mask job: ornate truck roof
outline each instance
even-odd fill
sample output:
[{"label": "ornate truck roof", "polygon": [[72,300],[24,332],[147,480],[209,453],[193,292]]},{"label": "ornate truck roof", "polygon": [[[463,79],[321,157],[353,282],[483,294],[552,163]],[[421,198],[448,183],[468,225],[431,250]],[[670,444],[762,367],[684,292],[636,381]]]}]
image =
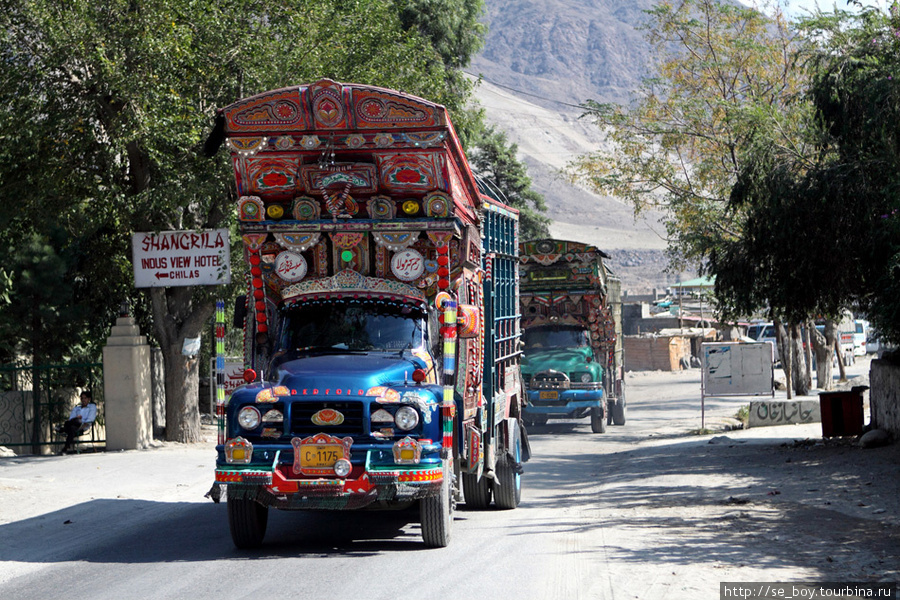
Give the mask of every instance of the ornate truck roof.
[{"label": "ornate truck roof", "polygon": [[553,239],[542,239],[519,243],[520,255],[519,259],[524,269],[520,283],[523,297],[533,295],[553,295],[554,291],[563,290],[583,290],[600,289],[604,295],[610,273],[602,259],[610,257],[606,253],[591,245],[573,241]]},{"label": "ornate truck roof", "polygon": [[[465,223],[476,223],[481,202],[477,186],[447,112],[443,106],[415,96],[375,86],[341,83],[325,79],[313,83],[264,92],[238,101],[219,110],[217,125],[231,152],[239,195],[259,198],[265,211],[270,203],[283,203],[286,219],[303,220],[307,217],[333,218],[380,218],[403,217],[402,200],[411,196],[422,203],[421,217],[457,217]],[[315,205],[320,197],[326,204],[320,215]],[[317,201],[297,204],[297,197]]]},{"label": "ornate truck roof", "polygon": [[524,264],[532,262],[548,265],[561,260],[569,262],[576,260],[588,261],[600,258],[610,258],[610,256],[593,245],[572,241],[547,238],[549,239],[534,240],[520,243],[520,261]]}]

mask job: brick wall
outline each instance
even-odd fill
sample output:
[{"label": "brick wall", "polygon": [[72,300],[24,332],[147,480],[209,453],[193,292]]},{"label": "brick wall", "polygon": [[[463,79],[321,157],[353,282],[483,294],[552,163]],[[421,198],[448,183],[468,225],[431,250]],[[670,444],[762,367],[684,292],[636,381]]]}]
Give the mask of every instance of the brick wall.
[{"label": "brick wall", "polygon": [[682,358],[690,359],[690,339],[682,336],[624,336],[625,369],[636,371],[652,370],[673,371],[681,370],[681,362]]}]

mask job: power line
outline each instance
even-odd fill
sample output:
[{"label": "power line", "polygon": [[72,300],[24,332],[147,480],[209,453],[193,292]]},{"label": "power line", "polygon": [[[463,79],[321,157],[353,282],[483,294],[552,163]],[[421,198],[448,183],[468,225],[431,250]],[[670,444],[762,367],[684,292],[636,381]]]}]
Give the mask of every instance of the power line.
[{"label": "power line", "polygon": [[492,85],[512,91],[519,94],[536,98],[549,102],[555,103],[574,108],[584,111],[584,107],[579,105],[572,104],[525,91],[493,81],[481,75],[476,75],[467,71],[463,71],[465,74],[484,80]]}]

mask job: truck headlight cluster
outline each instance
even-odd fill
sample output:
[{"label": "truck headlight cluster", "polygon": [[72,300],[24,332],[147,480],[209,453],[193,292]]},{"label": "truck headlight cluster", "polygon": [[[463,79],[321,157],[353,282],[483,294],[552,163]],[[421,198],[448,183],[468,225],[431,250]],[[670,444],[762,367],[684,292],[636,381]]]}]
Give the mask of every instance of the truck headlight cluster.
[{"label": "truck headlight cluster", "polygon": [[419,417],[417,411],[411,407],[407,406],[403,406],[397,410],[394,419],[395,423],[400,430],[407,431],[411,430],[417,426],[419,422]]},{"label": "truck headlight cluster", "polygon": [[580,381],[583,383],[588,383],[592,381],[592,375],[588,372],[580,374]]},{"label": "truck headlight cluster", "polygon": [[238,411],[237,420],[241,427],[247,430],[257,429],[261,421],[261,416],[259,410],[253,406],[245,406]]},{"label": "truck headlight cluster", "polygon": [[349,475],[351,471],[352,465],[348,459],[342,458],[336,461],[333,467],[335,474],[339,477],[345,477]]}]

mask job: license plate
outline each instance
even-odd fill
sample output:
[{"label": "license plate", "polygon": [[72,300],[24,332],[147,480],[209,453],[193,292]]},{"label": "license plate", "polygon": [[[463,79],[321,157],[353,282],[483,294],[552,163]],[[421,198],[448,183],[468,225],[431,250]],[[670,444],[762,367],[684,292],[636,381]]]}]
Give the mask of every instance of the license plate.
[{"label": "license plate", "polygon": [[559,395],[557,391],[539,391],[539,399],[544,400],[555,400],[559,398]]},{"label": "license plate", "polygon": [[300,450],[300,462],[301,468],[331,468],[343,455],[343,450],[341,446],[337,445],[307,445]]}]

